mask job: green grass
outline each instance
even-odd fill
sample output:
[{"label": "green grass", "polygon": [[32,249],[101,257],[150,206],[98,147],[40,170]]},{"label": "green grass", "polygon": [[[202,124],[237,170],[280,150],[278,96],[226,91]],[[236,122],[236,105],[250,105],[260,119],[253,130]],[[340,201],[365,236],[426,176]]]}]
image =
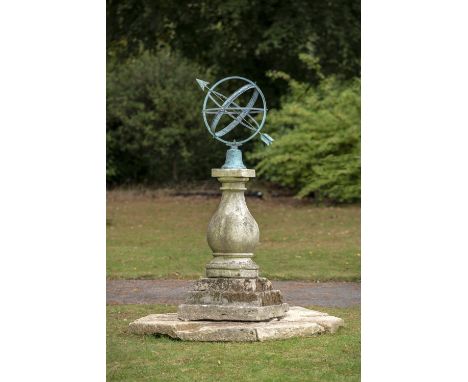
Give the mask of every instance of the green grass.
[{"label": "green grass", "polygon": [[184,342],[164,337],[148,336],[140,336],[128,333],[127,328],[131,321],[145,315],[153,313],[173,312],[177,309],[173,306],[155,305],[116,305],[107,307],[107,380],[112,381],[291,381],[360,381],[360,307],[343,309],[311,307],[344,318],[346,326],[334,334],[327,334],[309,338],[300,338],[260,343],[206,343]]},{"label": "green grass", "polygon": [[[113,191],[108,193],[107,210],[107,277],[112,279],[125,278],[197,278],[203,275],[205,264],[211,259],[211,252],[206,242],[206,231],[208,223],[219,202],[218,198],[177,197],[157,196],[132,192]],[[293,200],[263,200],[248,198],[247,203],[260,228],[260,243],[257,247],[255,261],[260,265],[261,275],[272,279],[325,280],[360,281],[360,206],[332,207],[321,207]]]}]

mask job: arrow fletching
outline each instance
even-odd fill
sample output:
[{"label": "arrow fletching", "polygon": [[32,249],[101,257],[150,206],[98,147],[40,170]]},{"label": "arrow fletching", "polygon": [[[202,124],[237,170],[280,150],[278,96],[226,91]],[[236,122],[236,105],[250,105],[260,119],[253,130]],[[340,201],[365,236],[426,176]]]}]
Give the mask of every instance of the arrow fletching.
[{"label": "arrow fletching", "polygon": [[269,145],[271,145],[274,140],[272,137],[267,134],[263,133],[260,133],[260,137],[263,143],[268,146]]}]

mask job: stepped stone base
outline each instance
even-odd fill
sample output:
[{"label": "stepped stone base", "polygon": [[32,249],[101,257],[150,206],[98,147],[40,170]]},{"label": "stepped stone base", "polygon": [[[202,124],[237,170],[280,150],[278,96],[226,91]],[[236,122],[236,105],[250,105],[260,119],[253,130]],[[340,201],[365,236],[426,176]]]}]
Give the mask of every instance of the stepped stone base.
[{"label": "stepped stone base", "polygon": [[289,308],[288,304],[273,305],[267,306],[252,306],[254,307],[236,306],[210,305],[191,305],[183,304],[178,307],[178,319],[187,321],[192,320],[237,321],[267,321],[277,317],[282,317],[285,315]]},{"label": "stepped stone base", "polygon": [[221,321],[183,321],[178,318],[176,313],[148,315],[133,322],[129,325],[130,332],[137,334],[147,334],[166,335],[173,338],[189,341],[198,341],[211,342],[215,341],[228,342],[249,342],[291,338],[296,337],[308,337],[323,333],[334,333],[344,324],[343,320],[325,313],[311,310],[302,307],[296,306],[290,308],[282,319],[273,319],[267,322],[243,322]]},{"label": "stepped stone base", "polygon": [[265,278],[205,278],[195,282],[184,304],[180,305],[178,309],[179,319],[186,320],[208,320],[231,321],[264,321],[285,316],[288,309],[288,304],[283,303],[282,293],[278,290],[273,290],[270,281]]}]

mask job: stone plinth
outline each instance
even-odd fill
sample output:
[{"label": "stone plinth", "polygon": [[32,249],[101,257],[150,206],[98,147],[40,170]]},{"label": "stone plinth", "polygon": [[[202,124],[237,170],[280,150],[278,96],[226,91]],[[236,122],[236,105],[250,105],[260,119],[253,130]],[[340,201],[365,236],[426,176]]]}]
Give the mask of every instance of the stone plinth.
[{"label": "stone plinth", "polygon": [[241,306],[247,304],[251,306],[266,306],[284,303],[280,290],[273,290],[271,282],[265,278],[247,279],[215,278],[206,278],[196,281],[193,285],[192,289],[189,293],[186,300],[186,304],[204,304]]},{"label": "stone plinth", "polygon": [[288,304],[284,304],[256,307],[258,306],[253,306],[211,305],[200,304],[194,305],[181,304],[178,308],[178,317],[182,320],[192,320],[235,321],[258,321],[267,321],[275,317],[282,317],[285,315],[289,308]]},{"label": "stone plinth", "polygon": [[283,298],[281,292],[273,289],[270,281],[265,278],[242,279],[232,278],[205,278],[195,282],[191,291],[189,291],[185,304],[179,305],[178,310],[179,318],[183,320],[218,320],[222,321],[226,320],[239,321],[264,321],[276,317],[283,317],[286,313],[288,309],[288,304],[283,303]]},{"label": "stone plinth", "polygon": [[129,325],[130,332],[138,334],[149,334],[166,335],[173,338],[190,341],[222,341],[249,342],[291,338],[292,337],[308,337],[327,332],[334,333],[344,324],[342,319],[320,312],[300,307],[291,307],[284,317],[280,319],[273,319],[267,322],[244,322],[222,321],[183,321],[179,319],[176,313],[148,315],[133,322]]}]

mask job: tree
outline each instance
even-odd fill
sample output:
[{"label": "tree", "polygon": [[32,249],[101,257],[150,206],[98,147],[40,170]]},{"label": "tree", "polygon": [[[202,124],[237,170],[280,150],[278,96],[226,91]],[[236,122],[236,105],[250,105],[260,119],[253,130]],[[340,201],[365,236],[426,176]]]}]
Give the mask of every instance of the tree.
[{"label": "tree", "polygon": [[139,54],[143,48],[158,52],[163,46],[168,46],[204,66],[212,69],[217,77],[236,74],[252,78],[261,84],[272,107],[277,106],[280,97],[286,90],[285,84],[271,81],[265,74],[269,70],[277,70],[292,73],[297,80],[317,83],[318,79],[298,58],[299,53],[310,54],[319,60],[325,75],[334,75],[343,79],[349,79],[360,75],[360,0],[296,0],[292,1],[278,0],[183,0],[179,1],[165,0],[154,1],[144,0],[107,0],[107,36],[109,52],[120,57]]},{"label": "tree", "polygon": [[136,183],[162,183],[198,179],[205,179],[214,163],[224,163],[224,145],[212,145],[208,151],[206,147],[208,136],[200,115],[200,109],[203,95],[195,81],[196,77],[210,78],[210,74],[193,64],[166,50],[156,55],[145,53],[135,58],[131,58],[119,65],[110,64],[108,68],[107,83],[107,170],[108,184]]}]

